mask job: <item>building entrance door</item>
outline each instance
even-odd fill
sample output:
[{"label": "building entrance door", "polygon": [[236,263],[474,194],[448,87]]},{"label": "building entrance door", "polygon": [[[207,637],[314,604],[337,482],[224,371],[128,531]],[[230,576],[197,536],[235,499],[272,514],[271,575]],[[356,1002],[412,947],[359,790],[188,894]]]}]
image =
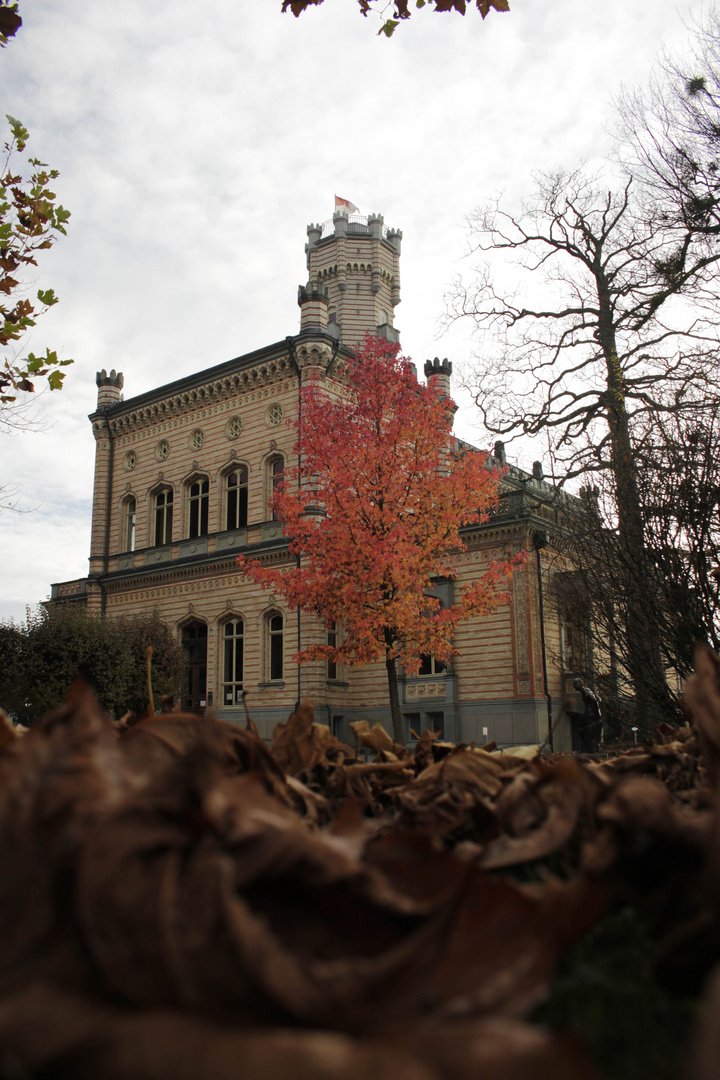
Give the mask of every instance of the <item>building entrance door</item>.
[{"label": "building entrance door", "polygon": [[184,626],[182,632],[182,644],[185,651],[186,661],[185,684],[182,706],[184,711],[203,715],[207,704],[207,625],[198,621],[194,621]]}]

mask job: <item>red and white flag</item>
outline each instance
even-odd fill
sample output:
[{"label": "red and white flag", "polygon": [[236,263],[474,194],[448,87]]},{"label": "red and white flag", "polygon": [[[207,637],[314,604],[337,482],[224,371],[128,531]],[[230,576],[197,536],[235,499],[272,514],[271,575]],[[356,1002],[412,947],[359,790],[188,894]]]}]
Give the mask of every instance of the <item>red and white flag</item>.
[{"label": "red and white flag", "polygon": [[342,198],[335,195],[335,210],[344,210],[348,213],[358,213],[358,207],[350,201]]}]

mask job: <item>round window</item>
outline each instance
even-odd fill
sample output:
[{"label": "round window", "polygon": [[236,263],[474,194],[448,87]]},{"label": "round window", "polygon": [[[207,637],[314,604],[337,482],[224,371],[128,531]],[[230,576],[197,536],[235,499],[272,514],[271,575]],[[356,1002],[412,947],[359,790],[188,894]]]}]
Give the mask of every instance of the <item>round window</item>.
[{"label": "round window", "polygon": [[126,454],[125,461],[125,467],[128,471],[132,471],[135,467],[137,461],[135,452],[131,450]]},{"label": "round window", "polygon": [[282,406],[278,403],[270,405],[267,411],[267,420],[270,425],[275,426],[279,424],[283,417],[283,411]]},{"label": "round window", "polygon": [[242,422],[239,416],[234,416],[228,420],[225,430],[226,436],[230,439],[236,439],[242,433]]},{"label": "round window", "polygon": [[169,443],[165,440],[161,440],[156,447],[156,454],[157,460],[162,461],[166,460],[168,458],[170,451]]},{"label": "round window", "polygon": [[192,448],[198,450],[203,446],[205,439],[204,432],[198,429],[192,432],[191,439],[191,444]]}]

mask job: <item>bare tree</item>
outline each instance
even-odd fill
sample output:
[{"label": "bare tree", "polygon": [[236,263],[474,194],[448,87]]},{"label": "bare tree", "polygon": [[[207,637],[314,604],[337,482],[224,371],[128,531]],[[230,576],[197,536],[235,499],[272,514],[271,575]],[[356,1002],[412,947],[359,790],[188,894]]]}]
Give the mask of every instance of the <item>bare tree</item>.
[{"label": "bare tree", "polygon": [[[683,409],[660,415],[649,414],[632,431],[645,532],[644,601],[646,619],[652,628],[664,668],[676,675],[668,684],[669,697],[677,698],[692,671],[695,642],[700,639],[720,648],[720,397],[686,402]],[[555,542],[575,570],[554,575],[555,598],[562,611],[563,624],[571,630],[573,665],[582,675],[594,675],[608,714],[617,716],[627,692],[627,659],[631,644],[626,634],[630,623],[624,577],[626,556],[610,523],[614,510],[613,493],[607,477],[600,476],[598,484],[583,489],[577,503],[565,503],[563,526]],[[601,643],[594,657],[588,643]]]},{"label": "bare tree", "polygon": [[660,629],[665,660],[685,679],[692,672],[694,644],[700,638],[720,650],[720,397],[717,392],[701,400],[686,402],[684,408],[663,417],[649,415],[635,436],[646,544],[658,584],[656,590],[661,600],[656,616]]},{"label": "bare tree", "polygon": [[617,97],[619,158],[635,179],[647,215],[682,235],[689,230],[713,244],[720,233],[720,14],[709,8],[697,24],[688,49],[684,54],[665,53],[660,57],[647,87],[623,90]]},{"label": "bare tree", "polygon": [[520,297],[496,289],[486,264],[469,289],[458,282],[449,303],[449,319],[472,318],[482,334],[483,353],[469,381],[488,430],[504,436],[545,434],[565,480],[582,475],[604,475],[610,479],[620,562],[617,568],[626,598],[627,660],[641,716],[649,718],[664,695],[663,665],[656,629],[647,618],[647,590],[652,581],[645,545],[643,507],[632,430],[644,417],[672,415],[689,391],[714,384],[716,367],[708,361],[708,343],[716,344],[714,289],[719,254],[691,229],[665,228],[634,201],[632,181],[610,189],[580,170],[572,173],[538,174],[535,193],[516,216],[503,211],[497,202],[477,212],[470,221],[476,251],[513,255],[523,270]]}]

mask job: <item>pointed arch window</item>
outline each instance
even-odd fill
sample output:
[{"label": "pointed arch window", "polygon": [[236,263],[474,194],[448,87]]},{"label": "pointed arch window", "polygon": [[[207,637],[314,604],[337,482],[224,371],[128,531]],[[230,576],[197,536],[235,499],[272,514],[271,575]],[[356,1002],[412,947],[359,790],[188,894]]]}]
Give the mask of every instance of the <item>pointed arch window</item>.
[{"label": "pointed arch window", "polygon": [[188,537],[191,539],[202,536],[207,535],[208,531],[209,507],[209,481],[205,479],[198,479],[189,486],[189,524]]},{"label": "pointed arch window", "polygon": [[[327,646],[337,647],[338,637],[337,623],[333,621],[327,631]],[[329,659],[327,661],[327,680],[337,680],[338,676],[338,666],[336,661]]]},{"label": "pointed arch window", "polygon": [[269,616],[268,621],[268,666],[269,680],[275,682],[283,679],[284,624],[283,616],[276,613]]},{"label": "pointed arch window", "polygon": [[123,534],[123,550],[126,552],[134,552],[136,543],[136,500],[133,496],[125,500],[123,507],[123,524],[122,528]]},{"label": "pointed arch window", "polygon": [[173,492],[170,488],[158,491],[154,498],[154,545],[161,546],[169,544],[172,538]]},{"label": "pointed arch window", "polygon": [[208,633],[207,625],[198,620],[194,620],[182,628],[181,638],[186,660],[185,673],[185,684],[183,696],[183,707],[185,711],[195,712],[201,715],[207,703],[207,655]]},{"label": "pointed arch window", "polygon": [[244,466],[226,475],[226,519],[225,526],[227,530],[235,529],[247,526],[248,518],[248,470]]},{"label": "pointed arch window", "polygon": [[[270,463],[270,482],[269,486],[270,490],[270,500],[272,503],[281,490],[284,482],[284,459],[281,457],[277,457]],[[279,512],[272,506],[272,520],[276,521],[280,519]]]},{"label": "pointed arch window", "polygon": [[243,619],[235,618],[225,623],[223,631],[223,703],[227,706],[242,703],[244,652],[244,628]]}]

